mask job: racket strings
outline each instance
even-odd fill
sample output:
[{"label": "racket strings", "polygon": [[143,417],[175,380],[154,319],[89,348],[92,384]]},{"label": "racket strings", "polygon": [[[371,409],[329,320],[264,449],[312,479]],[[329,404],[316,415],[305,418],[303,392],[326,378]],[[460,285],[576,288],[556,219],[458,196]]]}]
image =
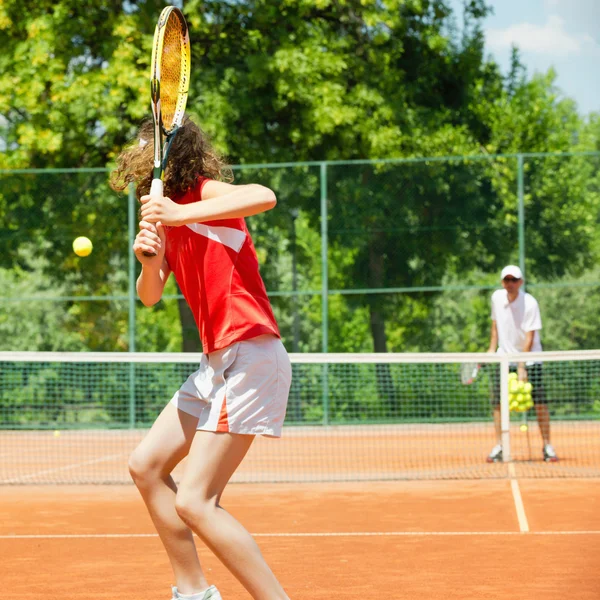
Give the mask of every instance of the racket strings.
[{"label": "racket strings", "polygon": [[178,98],[181,88],[182,78],[182,49],[181,24],[177,18],[170,18],[165,25],[163,48],[161,59],[161,69],[160,92],[161,108],[163,125],[166,130],[172,129],[174,123],[177,110]]},{"label": "racket strings", "polygon": [[160,58],[160,99],[163,127],[167,132],[172,130],[181,120],[187,94],[189,65],[187,58],[188,50],[186,46],[186,38],[181,32],[185,30],[185,26],[180,20],[174,10],[166,21],[163,37],[163,46]]}]

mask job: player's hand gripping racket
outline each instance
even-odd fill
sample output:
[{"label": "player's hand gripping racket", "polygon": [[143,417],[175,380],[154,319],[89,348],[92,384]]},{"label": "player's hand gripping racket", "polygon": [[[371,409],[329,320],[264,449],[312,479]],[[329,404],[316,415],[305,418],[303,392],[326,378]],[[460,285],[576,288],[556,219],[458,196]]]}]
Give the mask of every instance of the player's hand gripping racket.
[{"label": "player's hand gripping racket", "polygon": [[[191,56],[188,27],[183,14],[179,8],[167,5],[162,11],[154,33],[151,67],[151,101],[154,125],[154,158],[153,177],[149,196],[163,198],[163,179],[169,151],[176,133],[183,121],[189,88]],[[143,252],[147,257],[155,254]]]}]

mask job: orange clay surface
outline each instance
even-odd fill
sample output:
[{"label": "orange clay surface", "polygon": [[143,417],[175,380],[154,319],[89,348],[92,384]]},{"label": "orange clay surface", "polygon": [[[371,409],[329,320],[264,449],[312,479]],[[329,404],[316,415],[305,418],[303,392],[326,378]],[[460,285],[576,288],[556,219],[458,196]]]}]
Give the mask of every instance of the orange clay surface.
[{"label": "orange clay surface", "polygon": [[[485,459],[494,443],[492,423],[373,425],[287,428],[281,441],[258,437],[233,480],[246,483],[338,481],[507,478],[507,464],[487,464]],[[4,431],[0,437],[0,484],[77,483],[130,483],[127,459],[143,437],[144,431],[72,430],[54,435],[52,431]],[[531,424],[529,435],[521,432],[517,420],[510,431],[514,472],[517,477],[555,478],[564,477],[600,477],[600,421],[552,422],[552,438],[560,457],[560,462],[548,465],[542,461],[542,446],[537,424]],[[176,479],[184,466],[185,461],[175,472]]]},{"label": "orange clay surface", "polygon": [[[230,484],[223,497],[223,505],[251,531],[292,600],[363,600],[367,598],[439,600],[597,600],[600,596],[600,479],[518,479],[515,487],[509,479],[495,480],[386,482],[319,484]],[[131,485],[107,486],[0,486],[0,599],[17,598],[71,600],[80,599],[169,600],[172,577],[168,561],[135,488]],[[217,584],[225,600],[243,600],[251,597],[201,543],[197,545],[210,582]],[[512,488],[520,489],[528,532],[521,532]]]}]

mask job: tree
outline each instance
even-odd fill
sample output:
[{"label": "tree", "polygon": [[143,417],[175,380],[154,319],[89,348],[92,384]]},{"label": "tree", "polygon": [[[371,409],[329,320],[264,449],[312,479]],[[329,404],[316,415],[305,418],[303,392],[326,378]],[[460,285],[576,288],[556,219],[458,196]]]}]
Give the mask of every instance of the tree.
[{"label": "tree", "polygon": [[[25,268],[27,257],[17,251],[26,243],[31,254],[44,252],[53,258],[45,263],[46,272],[67,295],[125,295],[127,287],[127,200],[110,192],[106,180],[105,165],[131,133],[131,126],[147,112],[144,92],[148,86],[144,68],[149,59],[152,21],[160,3],[145,2],[137,6],[114,0],[72,0],[24,2],[7,0],[0,5],[0,68],[4,74],[0,80],[1,130],[4,152],[0,152],[0,168],[100,167],[100,173],[3,174],[0,195],[0,219],[4,225],[0,236],[1,266]],[[106,302],[80,304],[78,309],[90,324],[89,346],[96,349],[125,349],[127,341],[120,336],[123,313],[117,312],[108,318]],[[70,248],[73,238],[84,233],[95,242],[94,253],[87,259],[77,259]],[[96,325],[103,319],[108,323],[103,337]],[[67,310],[73,309],[74,303],[66,303]]]},{"label": "tree", "polygon": [[0,155],[0,167],[103,167],[131,132],[131,124],[140,120],[148,111],[146,97],[148,87],[146,67],[149,63],[153,22],[162,2],[123,3],[119,0],[51,0],[29,1],[5,0],[0,8],[0,44],[4,47],[0,63],[4,76],[0,81],[0,105],[6,107],[2,114],[5,124],[3,135],[8,151]]},{"label": "tree", "polygon": [[57,288],[55,282],[43,272],[48,259],[44,256],[38,256],[28,262],[27,269],[0,269],[0,285],[7,296],[21,299],[35,296],[40,299],[33,301],[3,301],[0,316],[0,351],[81,351],[86,349],[86,345],[77,328],[78,322],[77,315],[72,311],[64,310],[62,303],[55,303],[44,298],[64,293],[64,288]]},{"label": "tree", "polygon": [[[552,74],[528,80],[515,53],[512,72],[504,78],[494,61],[484,59],[481,21],[490,11],[483,0],[465,0],[465,22],[459,35],[447,0],[185,0],[192,41],[192,71],[189,107],[233,163],[464,155],[479,158],[486,153],[582,149],[592,143],[592,125],[581,141],[582,124],[572,103],[558,99]],[[133,134],[140,119],[148,115],[148,72],[152,34],[162,3],[153,1],[71,0],[28,2],[5,0],[0,9],[1,68],[6,75],[0,83],[0,106],[8,107],[0,118],[6,150],[0,154],[0,167],[44,167],[105,166]],[[439,285],[443,278],[475,267],[487,273],[515,254],[516,244],[516,159],[466,160],[455,162],[413,163],[396,167],[369,165],[331,168],[328,191],[331,256],[342,261],[331,273],[330,288],[373,288]],[[54,273],[78,292],[111,293],[126,280],[107,276],[106,269],[125,274],[126,202],[108,192],[104,182],[54,176],[34,180],[25,178],[2,186],[0,212],[9,233],[0,238],[4,266],[16,264],[19,239],[55,241]],[[598,206],[586,183],[589,172],[576,159],[527,162],[526,210],[535,235],[528,242],[528,268],[544,276],[561,275],[560,255],[567,252],[582,270],[594,259],[590,216]],[[256,170],[257,181],[273,185],[280,199],[279,213],[251,220],[265,245],[264,273],[268,289],[277,289],[288,257],[289,210],[298,210],[312,231],[320,231],[319,181],[314,172],[286,174]],[[368,315],[374,350],[385,352],[395,316],[411,309],[426,314],[432,294],[421,293],[408,301],[384,295],[354,296],[338,314]],[[81,270],[68,249],[72,236],[94,231],[102,238],[86,268]],[[307,273],[315,257],[311,252],[298,255],[300,271]],[[409,328],[394,340],[402,348],[412,334]],[[568,229],[577,231],[570,237],[557,235]]]}]

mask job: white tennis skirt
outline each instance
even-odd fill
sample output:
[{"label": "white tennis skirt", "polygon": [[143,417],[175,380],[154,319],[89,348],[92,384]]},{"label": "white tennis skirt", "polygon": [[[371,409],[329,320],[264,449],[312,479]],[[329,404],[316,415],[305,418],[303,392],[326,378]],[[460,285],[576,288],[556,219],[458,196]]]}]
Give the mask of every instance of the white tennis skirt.
[{"label": "white tennis skirt", "polygon": [[263,335],[247,340],[237,342],[223,349],[202,356],[199,369],[188,378],[171,400],[177,408],[198,418],[197,430],[280,437],[285,416],[291,381],[291,363],[281,340],[273,335]]}]

